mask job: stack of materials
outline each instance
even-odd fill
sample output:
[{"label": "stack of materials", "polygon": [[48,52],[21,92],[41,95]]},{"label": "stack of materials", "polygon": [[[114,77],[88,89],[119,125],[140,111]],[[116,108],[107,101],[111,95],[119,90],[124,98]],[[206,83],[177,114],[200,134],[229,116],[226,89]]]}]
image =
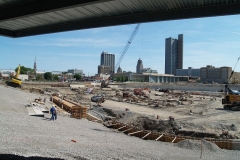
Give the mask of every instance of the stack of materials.
[{"label": "stack of materials", "polygon": [[80,119],[85,118],[87,118],[87,107],[81,106],[74,106],[73,108],[72,106],[71,113],[71,117],[74,118]]},{"label": "stack of materials", "polygon": [[63,100],[56,96],[53,96],[52,99],[52,101],[56,104],[61,108],[68,112],[69,113],[70,113],[72,118],[79,118],[77,119],[86,118],[87,116],[87,107],[83,106],[79,104],[74,103],[70,103],[72,102],[65,99]]}]

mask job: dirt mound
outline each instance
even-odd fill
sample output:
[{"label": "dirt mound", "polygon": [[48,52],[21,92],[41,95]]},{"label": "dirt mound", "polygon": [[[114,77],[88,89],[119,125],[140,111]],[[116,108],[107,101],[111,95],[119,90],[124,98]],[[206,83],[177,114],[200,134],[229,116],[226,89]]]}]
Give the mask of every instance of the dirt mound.
[{"label": "dirt mound", "polygon": [[104,108],[102,109],[110,116],[114,117],[118,117],[119,116],[110,109]]},{"label": "dirt mound", "polygon": [[49,92],[58,92],[60,91],[54,88],[43,88],[42,91]]},{"label": "dirt mound", "polygon": [[215,127],[216,129],[221,130],[235,131],[239,130],[238,129],[237,126],[233,124],[229,125],[221,124],[217,124]]},{"label": "dirt mound", "polygon": [[132,121],[130,125],[134,126],[138,128],[146,130],[150,130],[159,132],[164,133],[172,133],[178,130],[179,127],[177,123],[173,121],[166,121],[162,120],[158,121],[154,119],[152,119],[148,117],[143,116],[139,116],[134,120]]},{"label": "dirt mound", "polygon": [[[194,150],[201,150],[201,141],[199,140],[193,140],[185,139],[187,140],[183,140],[175,144],[175,146],[177,146],[181,148],[189,149]],[[215,152],[219,151],[221,149],[214,143],[212,143],[208,141],[204,140],[202,140],[202,149],[206,151]]]}]

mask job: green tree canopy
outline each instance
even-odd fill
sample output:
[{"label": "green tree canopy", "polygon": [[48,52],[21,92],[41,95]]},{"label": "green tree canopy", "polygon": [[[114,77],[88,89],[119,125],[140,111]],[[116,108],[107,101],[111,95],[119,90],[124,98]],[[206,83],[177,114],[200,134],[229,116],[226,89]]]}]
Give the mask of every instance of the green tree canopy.
[{"label": "green tree canopy", "polygon": [[48,80],[52,80],[52,73],[50,72],[46,72],[44,75],[44,79]]},{"label": "green tree canopy", "polygon": [[59,79],[58,75],[54,75],[53,78],[55,80],[59,80]]},{"label": "green tree canopy", "polygon": [[[25,67],[26,66],[21,66],[20,69],[20,74],[31,74],[35,73],[33,69]],[[18,68],[19,67],[16,67],[15,72],[17,72]]]},{"label": "green tree canopy", "polygon": [[42,75],[37,75],[36,78],[37,81],[39,81],[43,79]]},{"label": "green tree canopy", "polygon": [[81,78],[82,78],[80,74],[76,74],[75,73],[74,78],[76,78],[76,80],[81,80]]}]

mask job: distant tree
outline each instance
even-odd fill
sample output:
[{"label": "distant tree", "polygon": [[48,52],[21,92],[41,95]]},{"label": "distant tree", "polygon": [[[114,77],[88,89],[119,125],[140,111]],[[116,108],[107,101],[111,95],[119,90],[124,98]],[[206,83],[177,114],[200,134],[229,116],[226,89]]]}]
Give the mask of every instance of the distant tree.
[{"label": "distant tree", "polygon": [[44,79],[48,80],[52,80],[52,73],[50,72],[46,72],[44,75]]},{"label": "distant tree", "polygon": [[123,77],[123,82],[125,82],[129,79],[127,77]]},{"label": "distant tree", "polygon": [[81,78],[82,78],[80,74],[76,74],[75,73],[74,78],[76,78],[76,80],[81,80]]},{"label": "distant tree", "polygon": [[122,79],[120,77],[116,77],[116,81],[118,82]]},{"label": "distant tree", "polygon": [[42,75],[37,75],[36,78],[37,81],[43,80],[43,79]]},{"label": "distant tree", "polygon": [[120,77],[120,82],[123,82],[123,77]]},{"label": "distant tree", "polygon": [[58,75],[54,75],[53,78],[53,80],[57,80],[58,82],[59,78]]},{"label": "distant tree", "polygon": [[[26,66],[21,66],[20,69],[20,74],[31,74],[35,73],[33,69],[25,67]],[[16,73],[18,69],[18,66],[15,70]]]}]

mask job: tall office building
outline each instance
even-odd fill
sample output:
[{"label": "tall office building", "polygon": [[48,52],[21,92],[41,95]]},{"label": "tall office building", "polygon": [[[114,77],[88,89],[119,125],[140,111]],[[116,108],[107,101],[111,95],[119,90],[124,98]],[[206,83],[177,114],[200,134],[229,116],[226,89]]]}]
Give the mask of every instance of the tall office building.
[{"label": "tall office building", "polygon": [[170,38],[172,37],[166,38],[165,43],[165,74],[176,74],[176,69],[182,69],[183,67],[183,34],[179,34],[178,37],[178,39]]},{"label": "tall office building", "polygon": [[109,54],[108,52],[104,52],[104,50],[101,54],[100,65],[105,66],[110,66],[110,73],[114,73],[115,67],[115,55],[113,54]]},{"label": "tall office building", "polygon": [[108,74],[109,75],[111,73],[110,68],[110,66],[99,65],[98,68],[98,72],[99,76],[101,74],[105,75]]},{"label": "tall office building", "polygon": [[142,73],[143,67],[143,63],[141,59],[139,59],[137,63],[136,69],[136,73]]}]

